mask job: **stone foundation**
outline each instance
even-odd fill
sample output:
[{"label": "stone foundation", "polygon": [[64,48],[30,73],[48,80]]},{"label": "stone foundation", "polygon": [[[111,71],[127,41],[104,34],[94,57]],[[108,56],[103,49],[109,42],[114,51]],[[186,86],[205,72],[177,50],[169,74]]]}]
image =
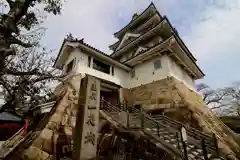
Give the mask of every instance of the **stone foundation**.
[{"label": "stone foundation", "polygon": [[141,86],[129,89],[124,89],[123,94],[124,100],[127,101],[130,106],[140,105],[146,109],[150,109],[165,108],[160,104],[179,104],[181,103],[181,99],[177,92],[177,91],[174,90],[174,79],[172,78],[168,78],[150,83],[145,85],[141,85]]},{"label": "stone foundation", "polygon": [[168,78],[153,82],[148,84],[133,88],[129,89],[125,89],[123,93],[124,100],[128,102],[128,107],[132,107],[138,105],[140,105],[142,109],[151,113],[156,112],[158,110],[160,114],[164,114],[170,117],[183,123],[198,129],[206,133],[215,134],[218,139],[218,144],[221,151],[227,154],[231,152],[231,150],[238,154],[240,153],[240,148],[235,139],[236,135],[221,121],[216,117],[214,115],[203,101],[201,96],[196,92],[191,90],[184,84],[173,77],[168,77]]}]

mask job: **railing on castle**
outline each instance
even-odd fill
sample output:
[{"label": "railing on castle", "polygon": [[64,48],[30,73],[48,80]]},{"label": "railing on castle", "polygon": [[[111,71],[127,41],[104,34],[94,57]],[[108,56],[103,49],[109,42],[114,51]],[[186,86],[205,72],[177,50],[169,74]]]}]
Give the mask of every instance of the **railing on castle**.
[{"label": "railing on castle", "polygon": [[218,150],[216,138],[214,134],[212,136],[205,134],[198,130],[191,127],[185,125],[175,120],[169,118],[169,117],[162,115],[158,115],[154,116],[150,116],[152,117],[158,121],[169,125],[170,126],[174,128],[179,129],[182,127],[184,127],[186,129],[187,135],[195,139],[195,144],[201,146],[203,142],[202,142],[204,139],[204,142],[207,148],[208,149],[216,154],[218,154]]},{"label": "railing on castle", "polygon": [[[148,115],[148,114],[143,112],[143,113],[145,116],[149,116],[160,123],[165,124],[177,130],[179,130],[183,127],[184,127],[186,131],[189,138],[189,141],[195,145],[203,147],[203,144],[207,150],[216,155],[219,155],[217,141],[216,137],[213,133],[212,136],[206,134],[196,129],[189,126],[183,124],[166,116],[162,115]],[[136,113],[141,111],[137,109],[133,107],[132,106],[131,110]]]},{"label": "railing on castle", "polygon": [[177,148],[182,152],[183,149],[181,143],[182,140],[181,135],[181,128],[184,127],[188,136],[187,143],[192,144],[199,147],[200,148],[202,148],[204,154],[205,160],[207,160],[208,159],[207,154],[209,153],[213,154],[217,156],[219,155],[218,151],[217,142],[215,135],[211,136],[205,134],[200,131],[193,128],[185,125],[168,117],[162,115],[152,116],[149,115],[137,109],[131,108],[131,110],[132,114],[127,111],[123,111],[120,107],[115,106],[109,103],[103,99],[102,98],[100,102],[101,106],[101,109],[105,111],[112,119],[116,121],[121,122],[121,124],[128,128],[138,128],[146,130],[154,130],[156,134],[156,135],[160,137],[160,129],[164,129],[164,130],[175,134],[178,142],[178,144]]}]

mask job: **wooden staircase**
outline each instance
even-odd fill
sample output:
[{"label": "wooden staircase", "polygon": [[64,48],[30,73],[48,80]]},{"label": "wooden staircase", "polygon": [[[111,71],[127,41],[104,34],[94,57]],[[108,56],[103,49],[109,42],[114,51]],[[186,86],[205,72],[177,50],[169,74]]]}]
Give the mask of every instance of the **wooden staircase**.
[{"label": "wooden staircase", "polygon": [[[124,127],[129,129],[138,131],[140,130],[146,135],[152,138],[155,142],[156,146],[166,151],[166,152],[170,152],[179,158],[193,160],[217,160],[226,159],[219,154],[217,145],[217,141],[214,135],[212,136],[205,134],[200,131],[190,127],[186,126],[179,122],[162,115],[152,116],[145,113],[140,112],[139,110],[135,110],[131,113],[126,112],[118,107],[113,105],[102,99],[101,102],[101,110],[105,112],[109,116],[116,122],[120,124]],[[181,131],[182,127],[184,127],[186,131],[187,137],[187,141],[183,143]]]}]

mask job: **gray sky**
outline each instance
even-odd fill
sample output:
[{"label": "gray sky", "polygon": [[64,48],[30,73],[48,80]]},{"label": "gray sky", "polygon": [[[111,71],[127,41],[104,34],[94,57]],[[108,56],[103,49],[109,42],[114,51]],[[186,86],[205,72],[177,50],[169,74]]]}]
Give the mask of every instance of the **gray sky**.
[{"label": "gray sky", "polygon": [[[198,64],[206,74],[206,77],[202,81],[213,87],[221,87],[227,85],[240,79],[240,75],[238,69],[240,65],[239,61],[240,57],[239,51],[240,47],[238,38],[240,35],[240,0],[155,0],[154,2],[159,11],[163,15],[167,15],[174,27],[176,27],[180,35],[190,50],[198,60]],[[55,49],[57,54],[63,40],[67,33],[72,32],[75,37],[84,38],[84,41],[103,51],[110,53],[108,46],[116,41],[112,34],[125,26],[131,19],[134,12],[141,12],[152,2],[148,0],[69,0],[64,6],[63,13],[59,16],[52,16],[48,18],[44,25],[48,28],[46,35],[42,41],[48,48]]]}]

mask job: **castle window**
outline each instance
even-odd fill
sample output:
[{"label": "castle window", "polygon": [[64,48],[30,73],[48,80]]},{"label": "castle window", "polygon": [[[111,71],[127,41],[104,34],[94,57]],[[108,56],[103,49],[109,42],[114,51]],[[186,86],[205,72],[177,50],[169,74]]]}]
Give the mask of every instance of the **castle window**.
[{"label": "castle window", "polygon": [[109,74],[110,74],[110,65],[108,65],[102,62],[95,59],[93,59],[93,68],[104,73]]},{"label": "castle window", "polygon": [[88,56],[88,67],[91,67],[91,56]]},{"label": "castle window", "polygon": [[131,74],[131,78],[134,78],[135,76],[135,70],[134,69],[129,73]]},{"label": "castle window", "polygon": [[154,69],[156,70],[162,67],[161,64],[161,63],[160,59],[156,60],[154,62]]},{"label": "castle window", "polygon": [[73,69],[74,63],[74,59],[69,63],[68,64],[66,67],[66,73],[68,73]]},{"label": "castle window", "polygon": [[113,77],[114,75],[114,67],[112,67],[112,71],[111,69],[112,72]]}]

